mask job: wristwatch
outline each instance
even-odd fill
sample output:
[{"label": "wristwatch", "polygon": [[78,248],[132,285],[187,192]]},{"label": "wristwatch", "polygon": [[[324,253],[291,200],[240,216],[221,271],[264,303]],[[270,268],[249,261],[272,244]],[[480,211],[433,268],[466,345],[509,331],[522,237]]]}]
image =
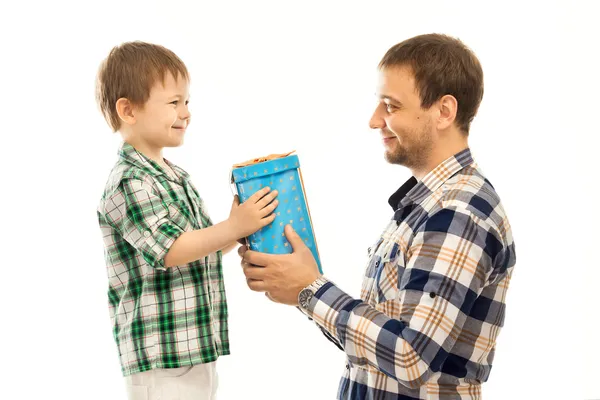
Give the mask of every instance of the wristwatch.
[{"label": "wristwatch", "polygon": [[308,309],[309,306],[312,299],[316,293],[324,284],[328,282],[327,279],[321,276],[315,280],[315,281],[305,288],[301,290],[298,296],[298,302],[300,306],[304,309]]}]

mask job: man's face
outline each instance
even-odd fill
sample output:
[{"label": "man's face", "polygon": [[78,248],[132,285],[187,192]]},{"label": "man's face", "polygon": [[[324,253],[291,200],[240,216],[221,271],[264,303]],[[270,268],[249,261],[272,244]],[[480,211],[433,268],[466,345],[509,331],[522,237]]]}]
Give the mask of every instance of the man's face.
[{"label": "man's face", "polygon": [[378,103],[369,124],[372,129],[379,129],[382,138],[385,151],[385,158],[389,163],[401,165],[411,169],[416,169],[425,166],[434,146],[437,136],[433,125],[431,112],[421,108],[421,102],[412,71],[409,67],[391,67],[380,70],[378,93]]}]

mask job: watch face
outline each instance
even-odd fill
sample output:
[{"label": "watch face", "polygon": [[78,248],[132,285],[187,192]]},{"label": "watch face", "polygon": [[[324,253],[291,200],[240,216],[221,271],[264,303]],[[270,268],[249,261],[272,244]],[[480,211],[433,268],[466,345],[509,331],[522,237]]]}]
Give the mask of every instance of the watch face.
[{"label": "watch face", "polygon": [[307,308],[313,296],[313,295],[312,291],[308,289],[305,289],[300,292],[299,297],[299,303],[302,307]]}]

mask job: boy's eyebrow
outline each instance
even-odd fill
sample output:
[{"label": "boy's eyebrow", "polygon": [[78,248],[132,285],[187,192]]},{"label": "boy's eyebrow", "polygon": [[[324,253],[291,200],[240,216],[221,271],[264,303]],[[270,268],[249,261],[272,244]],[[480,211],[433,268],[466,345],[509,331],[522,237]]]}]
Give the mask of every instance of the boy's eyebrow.
[{"label": "boy's eyebrow", "polygon": [[[169,96],[170,100],[172,98],[183,99],[184,97],[183,95],[179,94],[175,94],[171,96]],[[189,99],[191,97],[188,93],[187,99]]]}]

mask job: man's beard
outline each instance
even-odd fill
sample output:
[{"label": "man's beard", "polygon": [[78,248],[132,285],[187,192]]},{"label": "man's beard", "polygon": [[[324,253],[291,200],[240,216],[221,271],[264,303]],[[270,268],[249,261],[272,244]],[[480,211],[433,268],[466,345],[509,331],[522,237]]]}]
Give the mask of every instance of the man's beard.
[{"label": "man's beard", "polygon": [[419,132],[405,132],[400,135],[402,141],[398,140],[395,148],[385,152],[385,157],[386,161],[392,164],[401,165],[410,169],[418,169],[426,166],[433,147],[433,135],[431,131],[431,126],[428,122]]}]

